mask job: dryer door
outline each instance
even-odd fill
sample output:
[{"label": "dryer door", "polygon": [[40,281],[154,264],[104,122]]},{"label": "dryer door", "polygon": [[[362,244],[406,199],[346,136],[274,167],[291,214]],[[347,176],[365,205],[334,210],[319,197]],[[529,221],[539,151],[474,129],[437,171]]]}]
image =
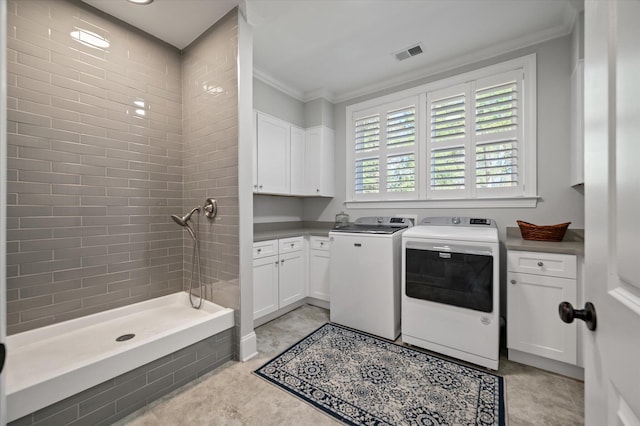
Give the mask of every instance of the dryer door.
[{"label": "dryer door", "polygon": [[425,300],[485,312],[493,312],[493,253],[485,248],[479,247],[442,244],[434,244],[408,241],[405,248],[405,293],[407,297]]}]

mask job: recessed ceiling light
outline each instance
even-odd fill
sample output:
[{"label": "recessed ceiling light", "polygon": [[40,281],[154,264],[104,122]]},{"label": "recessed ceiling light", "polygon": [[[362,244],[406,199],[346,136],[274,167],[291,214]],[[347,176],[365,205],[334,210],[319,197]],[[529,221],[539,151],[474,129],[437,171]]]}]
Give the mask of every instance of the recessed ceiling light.
[{"label": "recessed ceiling light", "polygon": [[135,4],[146,5],[150,4],[155,0],[126,0],[128,1]]}]

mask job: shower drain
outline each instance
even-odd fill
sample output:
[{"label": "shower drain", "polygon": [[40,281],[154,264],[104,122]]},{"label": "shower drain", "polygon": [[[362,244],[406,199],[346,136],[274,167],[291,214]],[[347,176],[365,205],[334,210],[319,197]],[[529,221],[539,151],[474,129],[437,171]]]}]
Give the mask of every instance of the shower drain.
[{"label": "shower drain", "polygon": [[136,334],[129,333],[131,334],[125,334],[118,337],[115,340],[118,342],[126,341],[131,339],[136,336],[134,335]]}]

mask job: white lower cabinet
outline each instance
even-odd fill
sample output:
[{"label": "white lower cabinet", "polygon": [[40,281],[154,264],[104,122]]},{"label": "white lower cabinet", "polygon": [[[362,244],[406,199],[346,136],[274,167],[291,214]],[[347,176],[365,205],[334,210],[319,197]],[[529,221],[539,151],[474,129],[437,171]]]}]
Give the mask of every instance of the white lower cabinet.
[{"label": "white lower cabinet", "polygon": [[509,359],[566,374],[572,374],[556,370],[547,360],[554,360],[574,366],[578,363],[578,345],[577,338],[578,332],[576,323],[567,324],[561,321],[558,314],[558,305],[565,300],[578,307],[577,264],[575,255],[518,251],[509,250],[507,254],[507,346],[509,350]]},{"label": "white lower cabinet", "polygon": [[254,291],[254,319],[260,318],[277,310],[306,297],[306,287],[304,253],[304,241],[303,236],[283,239],[258,242],[254,243],[253,253]]},{"label": "white lower cabinet", "polygon": [[254,301],[254,318],[258,318],[270,313],[275,312],[278,308],[278,256],[270,256],[253,260]]},{"label": "white lower cabinet", "polygon": [[309,266],[309,296],[324,301],[329,301],[329,237],[310,236],[310,243]]}]

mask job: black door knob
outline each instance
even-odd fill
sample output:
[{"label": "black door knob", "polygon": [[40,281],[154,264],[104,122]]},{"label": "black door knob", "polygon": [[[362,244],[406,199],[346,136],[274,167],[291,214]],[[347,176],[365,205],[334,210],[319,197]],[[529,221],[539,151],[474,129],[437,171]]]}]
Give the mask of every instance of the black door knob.
[{"label": "black door knob", "polygon": [[3,369],[6,356],[6,348],[4,344],[0,344],[0,371],[1,373]]},{"label": "black door knob", "polygon": [[572,323],[575,318],[585,321],[587,328],[592,331],[596,330],[597,322],[595,307],[591,302],[585,302],[585,309],[574,309],[570,302],[563,302],[559,304],[559,315],[562,321],[566,323]]}]

